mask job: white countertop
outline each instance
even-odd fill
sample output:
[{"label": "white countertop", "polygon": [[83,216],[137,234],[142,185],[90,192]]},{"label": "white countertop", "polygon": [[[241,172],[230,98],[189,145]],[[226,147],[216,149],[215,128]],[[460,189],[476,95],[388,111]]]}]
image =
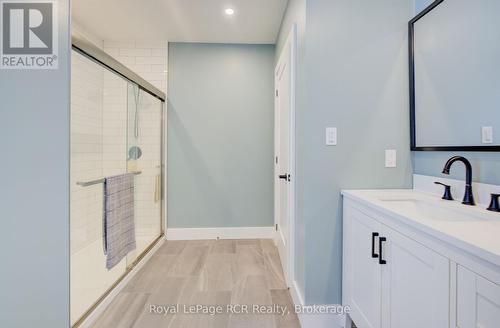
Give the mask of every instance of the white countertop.
[{"label": "white countertop", "polygon": [[342,195],[347,198],[353,199],[367,206],[375,209],[445,242],[479,257],[500,267],[500,213],[490,212],[479,206],[467,206],[458,201],[445,201],[436,196],[411,189],[393,190],[386,190],[343,190]]}]

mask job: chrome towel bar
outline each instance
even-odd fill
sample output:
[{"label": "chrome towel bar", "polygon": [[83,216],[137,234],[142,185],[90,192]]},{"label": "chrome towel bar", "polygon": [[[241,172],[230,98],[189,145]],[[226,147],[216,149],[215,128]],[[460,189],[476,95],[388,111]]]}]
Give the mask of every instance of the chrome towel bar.
[{"label": "chrome towel bar", "polygon": [[[85,187],[94,185],[104,183],[105,179],[106,178],[102,178],[94,180],[83,182],[77,182],[76,184],[80,186]],[[134,172],[129,172],[135,174],[133,175],[138,175],[142,173],[141,171],[136,171]]]}]

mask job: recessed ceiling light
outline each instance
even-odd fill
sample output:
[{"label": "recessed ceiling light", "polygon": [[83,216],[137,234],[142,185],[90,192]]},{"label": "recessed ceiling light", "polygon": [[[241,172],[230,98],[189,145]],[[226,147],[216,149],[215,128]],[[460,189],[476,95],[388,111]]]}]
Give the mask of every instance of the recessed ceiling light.
[{"label": "recessed ceiling light", "polygon": [[234,13],[234,9],[230,8],[229,8],[225,9],[226,16],[227,15],[233,15]]}]

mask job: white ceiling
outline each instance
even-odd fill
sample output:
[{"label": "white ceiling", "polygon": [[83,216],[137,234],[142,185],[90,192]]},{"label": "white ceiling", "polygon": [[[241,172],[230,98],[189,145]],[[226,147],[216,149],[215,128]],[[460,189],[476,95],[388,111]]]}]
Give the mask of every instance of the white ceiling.
[{"label": "white ceiling", "polygon": [[[178,42],[237,43],[270,44],[275,43],[288,0],[73,0],[72,4],[73,12],[73,20],[87,30],[102,39],[160,39]],[[223,11],[229,7],[235,9],[235,15],[227,16]]]}]

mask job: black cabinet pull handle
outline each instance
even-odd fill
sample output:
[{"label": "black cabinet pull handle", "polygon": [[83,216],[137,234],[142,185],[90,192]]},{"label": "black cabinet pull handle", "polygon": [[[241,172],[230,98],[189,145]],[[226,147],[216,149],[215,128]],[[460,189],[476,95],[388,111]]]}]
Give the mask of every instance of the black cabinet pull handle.
[{"label": "black cabinet pull handle", "polygon": [[379,264],[383,265],[387,263],[387,261],[383,259],[383,247],[382,243],[386,241],[386,237],[380,237],[379,240]]},{"label": "black cabinet pull handle", "polygon": [[280,178],[278,179],[282,179],[286,181],[290,181],[290,175],[288,174],[285,174],[277,176]]},{"label": "black cabinet pull handle", "polygon": [[379,236],[379,233],[375,232],[373,232],[372,235],[372,258],[378,258],[379,256],[379,255],[375,253],[375,238]]}]

